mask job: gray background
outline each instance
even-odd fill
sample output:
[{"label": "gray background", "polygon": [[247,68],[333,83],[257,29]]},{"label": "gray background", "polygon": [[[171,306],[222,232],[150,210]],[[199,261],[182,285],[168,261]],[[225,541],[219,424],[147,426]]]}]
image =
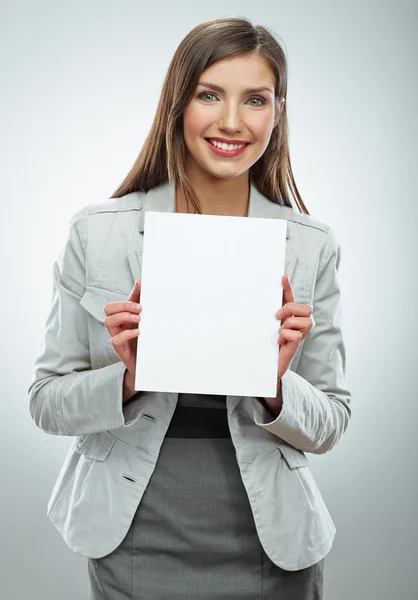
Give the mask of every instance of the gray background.
[{"label": "gray background", "polygon": [[10,600],[88,599],[87,560],[68,549],[46,516],[46,503],[71,440],[47,435],[36,428],[29,415],[27,392],[33,363],[39,351],[52,291],[52,264],[64,244],[70,217],[85,204],[107,199],[128,172],[148,132],[169,62],[180,40],[198,23],[221,16],[244,16],[269,27],[284,41],[289,63],[288,109],[290,126],[290,148],[296,181],[311,216],[332,225],[342,246],[341,280],[347,353],[347,380],[352,392],[353,419],[344,440],[329,454],[312,458],[313,472],[337,527],[337,538],[326,560],[325,600],[412,600],[417,598],[417,490],[418,464],[416,447],[417,225],[417,3],[405,1],[238,1],[213,0],[209,3],[124,1],[56,2],[20,0],[3,5],[1,19],[1,249],[2,379],[0,468],[2,484],[0,502],[1,557],[0,564],[1,597]]}]

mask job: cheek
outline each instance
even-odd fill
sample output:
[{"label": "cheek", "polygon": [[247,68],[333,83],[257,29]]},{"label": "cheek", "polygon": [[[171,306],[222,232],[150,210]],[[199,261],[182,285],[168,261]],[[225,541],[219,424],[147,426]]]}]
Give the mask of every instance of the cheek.
[{"label": "cheek", "polygon": [[207,114],[205,117],[205,112],[198,107],[189,106],[186,110],[184,114],[184,127],[185,137],[189,137],[195,135],[200,135],[205,129],[207,125]]},{"label": "cheek", "polygon": [[272,132],[273,120],[270,114],[262,115],[257,119],[254,119],[251,128],[254,136],[261,142],[265,142],[269,140]]}]

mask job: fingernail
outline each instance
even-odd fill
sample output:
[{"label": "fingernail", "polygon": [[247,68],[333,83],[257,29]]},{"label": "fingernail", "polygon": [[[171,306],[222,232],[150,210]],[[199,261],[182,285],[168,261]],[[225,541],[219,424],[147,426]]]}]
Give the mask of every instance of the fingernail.
[{"label": "fingernail", "polygon": [[277,313],[277,315],[276,313],[277,318],[281,318],[282,317],[284,313],[283,309],[280,309]]}]

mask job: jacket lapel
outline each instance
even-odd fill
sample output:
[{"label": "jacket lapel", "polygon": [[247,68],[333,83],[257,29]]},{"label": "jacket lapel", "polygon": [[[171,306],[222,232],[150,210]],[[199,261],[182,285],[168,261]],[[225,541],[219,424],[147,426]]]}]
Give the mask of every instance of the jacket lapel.
[{"label": "jacket lapel", "polygon": [[[248,217],[257,218],[277,218],[287,220],[292,214],[292,209],[286,206],[280,205],[271,201],[259,192],[251,181]],[[298,260],[295,237],[297,234],[295,227],[292,221],[287,222],[286,242],[285,265],[285,269],[283,274],[287,274],[291,280]]]},{"label": "jacket lapel", "polygon": [[132,285],[135,280],[140,280],[142,273],[141,267],[142,263],[142,245],[139,232],[135,231],[132,241],[127,245],[126,250],[127,255],[128,263],[132,276]]},{"label": "jacket lapel", "polygon": [[[142,249],[143,245],[141,238],[144,231],[145,217],[146,211],[165,212],[175,212],[175,187],[171,182],[167,181],[150,190],[145,196],[139,219],[139,225],[126,249],[129,266],[134,280],[141,279]],[[263,196],[251,181],[248,217],[253,218],[277,218],[288,219],[292,209],[272,202]],[[295,238],[296,234],[292,221],[288,221],[286,239],[285,272],[291,280],[298,260],[297,255]]]},{"label": "jacket lapel", "polygon": [[175,212],[175,199],[174,186],[168,181],[149,190],[142,202],[142,209],[140,213],[138,229],[134,233],[133,238],[126,248],[128,262],[132,275],[133,281],[141,279],[142,270],[141,269],[142,262],[143,242],[142,238],[144,231],[145,217],[146,211],[165,212]]}]

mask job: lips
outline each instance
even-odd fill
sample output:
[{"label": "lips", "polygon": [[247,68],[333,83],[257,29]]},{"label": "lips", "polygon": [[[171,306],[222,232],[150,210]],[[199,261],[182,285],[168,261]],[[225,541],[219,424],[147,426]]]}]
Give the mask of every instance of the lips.
[{"label": "lips", "polygon": [[221,140],[214,138],[203,138],[209,142],[214,141],[215,141],[219,143],[224,143],[228,145],[247,145],[251,144],[249,142],[239,141],[227,141]]},{"label": "lips", "polygon": [[235,158],[240,156],[244,153],[249,144],[245,143],[238,148],[234,150],[223,150],[223,149],[213,145],[209,140],[210,139],[205,138],[205,140],[211,153],[212,153],[220,157],[229,158]]}]

